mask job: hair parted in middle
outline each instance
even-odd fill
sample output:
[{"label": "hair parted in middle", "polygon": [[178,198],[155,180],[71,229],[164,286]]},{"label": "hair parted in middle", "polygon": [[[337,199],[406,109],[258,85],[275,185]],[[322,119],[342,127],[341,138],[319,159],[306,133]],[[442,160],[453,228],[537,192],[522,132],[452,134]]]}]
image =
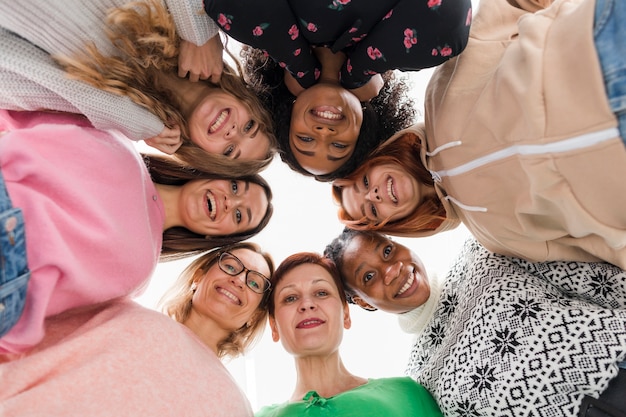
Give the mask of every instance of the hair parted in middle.
[{"label": "hair parted in middle", "polygon": [[307,264],[313,264],[322,267],[332,278],[338,290],[342,303],[346,304],[348,302],[344,291],[344,286],[338,270],[334,262],[329,258],[314,252],[302,252],[300,253],[292,254],[282,261],[271,278],[271,287],[268,305],[268,309],[270,317],[274,317],[275,307],[274,292],[278,285],[285,275],[285,274],[299,266]]}]

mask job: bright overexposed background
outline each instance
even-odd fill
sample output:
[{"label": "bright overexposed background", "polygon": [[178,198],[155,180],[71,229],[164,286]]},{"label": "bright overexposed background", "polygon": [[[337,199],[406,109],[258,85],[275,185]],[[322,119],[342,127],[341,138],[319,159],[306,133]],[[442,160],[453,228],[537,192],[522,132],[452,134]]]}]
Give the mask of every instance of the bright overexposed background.
[{"label": "bright overexposed background", "polygon": [[[277,157],[261,175],[272,185],[274,213],[269,225],[258,235],[251,239],[272,255],[276,265],[293,253],[304,251],[322,252],[327,244],[344,229],[336,217],[337,207],[331,199],[330,184],[317,182],[311,178],[295,173]],[[369,312],[351,305],[352,328],[345,331],[341,352],[346,367],[355,374],[372,378],[403,375],[411,346],[411,336],[402,332],[394,315],[381,312]],[[296,379],[292,357],[283,351],[281,344],[272,342],[270,331],[267,327],[262,339],[246,356],[225,363],[228,368],[247,395],[255,411],[262,406],[286,401],[290,396]],[[407,246],[420,256],[430,274],[444,275],[470,233],[462,225],[456,229],[426,238],[394,238]],[[155,308],[160,297],[191,260],[186,260],[159,264],[147,290],[137,301],[148,308]],[[433,70],[424,70],[419,72],[397,74],[407,78],[416,107],[419,111],[418,120],[422,120],[424,89]],[[144,152],[150,148],[139,147]],[[475,7],[479,1],[473,0]]]}]

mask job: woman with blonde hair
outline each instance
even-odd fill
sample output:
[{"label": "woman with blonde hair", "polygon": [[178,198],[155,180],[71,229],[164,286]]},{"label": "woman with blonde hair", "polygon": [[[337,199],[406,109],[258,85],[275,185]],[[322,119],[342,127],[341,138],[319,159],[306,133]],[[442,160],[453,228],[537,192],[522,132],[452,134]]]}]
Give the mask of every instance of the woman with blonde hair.
[{"label": "woman with blonde hair", "polygon": [[276,146],[271,119],[257,97],[257,91],[245,82],[239,71],[223,62],[218,84],[212,81],[192,82],[177,75],[186,73],[180,62],[189,42],[179,40],[177,29],[187,38],[197,37],[199,44],[212,32],[211,42],[220,42],[217,30],[211,20],[192,4],[170,0],[166,6],[158,1],[130,2],[123,0],[102,0],[85,4],[77,0],[73,3],[63,1],[41,2],[34,0],[19,5],[6,1],[1,1],[0,26],[7,30],[0,33],[3,55],[0,59],[0,77],[4,86],[0,106],[15,110],[54,110],[84,114],[98,129],[116,129],[135,140],[147,139],[147,143],[166,153],[174,153],[188,164],[223,175],[246,175],[256,173],[270,162]]},{"label": "woman with blonde hair", "polygon": [[189,264],[159,302],[160,307],[167,315],[191,329],[219,357],[235,357],[240,355],[260,337],[265,326],[271,277],[274,271],[273,259],[257,245],[250,242],[242,242],[213,250],[201,256]]}]

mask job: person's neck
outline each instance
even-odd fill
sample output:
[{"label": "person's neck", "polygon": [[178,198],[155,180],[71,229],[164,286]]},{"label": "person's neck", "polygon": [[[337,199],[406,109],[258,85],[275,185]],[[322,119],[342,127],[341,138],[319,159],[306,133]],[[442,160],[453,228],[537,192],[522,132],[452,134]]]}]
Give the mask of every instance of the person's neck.
[{"label": "person's neck", "polygon": [[172,185],[167,185],[154,183],[157,193],[163,204],[165,215],[165,222],[162,230],[166,230],[172,227],[179,226],[181,225],[179,210],[178,204],[177,204],[180,191],[180,187]]},{"label": "person's neck", "polygon": [[323,47],[318,47],[313,50],[321,64],[320,76],[317,82],[340,85],[340,73],[341,67],[345,61],[346,57],[343,53],[333,53],[329,48]]},{"label": "person's neck", "polygon": [[292,402],[301,401],[308,391],[315,391],[321,396],[327,398],[355,388],[366,383],[367,379],[353,375],[344,366],[338,352],[327,356],[316,356],[300,357],[295,359],[297,376],[297,382],[290,400]]},{"label": "person's neck", "polygon": [[192,310],[188,318],[182,324],[188,328],[211,350],[217,355],[218,351],[218,344],[229,336],[230,331],[224,329],[217,325],[214,321],[207,317],[198,315]]},{"label": "person's neck", "polygon": [[202,81],[193,83],[185,78],[178,77],[177,74],[170,72],[164,72],[159,74],[159,82],[168,89],[178,102],[182,114],[185,118],[189,117],[193,110],[197,107],[198,103],[204,99],[215,88]]}]

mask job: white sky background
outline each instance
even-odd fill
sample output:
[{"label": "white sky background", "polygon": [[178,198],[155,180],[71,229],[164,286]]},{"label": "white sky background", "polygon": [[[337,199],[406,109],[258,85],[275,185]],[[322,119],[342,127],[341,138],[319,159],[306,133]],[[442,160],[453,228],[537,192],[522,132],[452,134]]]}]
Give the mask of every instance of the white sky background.
[{"label": "white sky background", "polygon": [[[293,171],[277,156],[270,166],[260,174],[272,185],[274,213],[268,225],[261,233],[250,240],[258,244],[273,256],[276,266],[285,258],[294,253],[304,251],[322,252],[325,246],[344,229],[336,217],[337,207],[332,201],[330,184],[318,182]],[[411,337],[400,330],[395,315],[379,312],[368,312],[352,304],[351,308],[352,328],[345,331],[341,351],[344,363],[351,372],[360,376],[373,378],[403,375],[411,346]],[[255,411],[262,406],[286,401],[291,395],[295,382],[295,371],[292,357],[283,350],[282,345],[271,340],[271,333],[268,326],[260,342],[245,356],[225,363],[248,397]],[[469,234],[462,225],[456,229],[426,238],[393,238],[411,249],[420,256],[430,274],[436,274],[443,277]],[[190,259],[158,264],[148,289],[137,301],[146,307],[155,308],[158,300],[190,261]],[[418,120],[422,120],[424,89],[433,70],[425,70],[418,72],[398,74],[407,77],[411,87],[411,94],[419,111]],[[139,150],[146,151],[150,149],[140,146]],[[476,10],[478,0],[473,0]]]}]

